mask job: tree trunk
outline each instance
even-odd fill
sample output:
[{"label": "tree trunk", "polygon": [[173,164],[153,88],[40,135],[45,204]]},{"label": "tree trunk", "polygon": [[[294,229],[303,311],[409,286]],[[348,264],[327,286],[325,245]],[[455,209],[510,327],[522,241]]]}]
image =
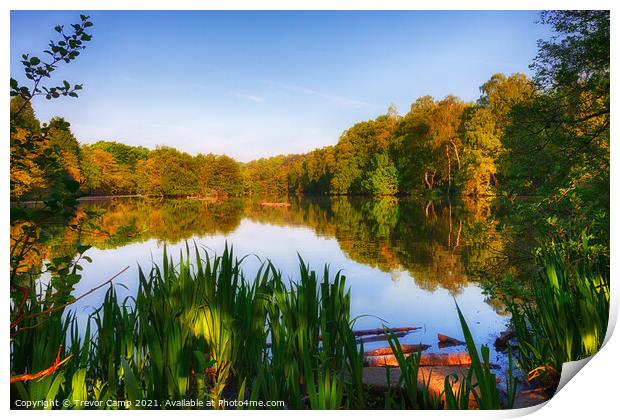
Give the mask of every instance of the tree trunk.
[{"label": "tree trunk", "polygon": [[451,143],[454,149],[455,153],[455,158],[456,156],[459,172],[461,169],[461,164],[458,149],[456,144],[452,141],[451,142]]},{"label": "tree trunk", "polygon": [[450,192],[451,188],[451,160],[449,148],[448,144],[445,145],[445,150],[448,161],[448,192]]},{"label": "tree trunk", "polygon": [[428,179],[428,171],[425,171],[424,174],[424,180],[426,184],[428,189],[431,189],[432,187]]}]

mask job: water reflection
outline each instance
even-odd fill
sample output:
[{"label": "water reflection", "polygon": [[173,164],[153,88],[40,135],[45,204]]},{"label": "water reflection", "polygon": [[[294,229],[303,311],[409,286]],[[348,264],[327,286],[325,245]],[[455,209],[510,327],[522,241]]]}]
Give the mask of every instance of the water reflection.
[{"label": "water reflection", "polygon": [[[126,266],[132,267],[115,282],[124,286],[117,289],[121,298],[136,294],[138,264],[148,271],[153,261],[160,263],[165,243],[171,256],[177,259],[187,240],[220,253],[226,242],[234,245],[237,256],[253,254],[272,261],[284,275],[295,279],[298,272],[298,253],[316,270],[322,270],[324,264],[330,264],[332,271],[342,270],[351,289],[351,310],[354,317],[360,316],[355,328],[380,328],[385,321],[393,326],[420,326],[424,328],[403,338],[404,343],[436,343],[436,333],[459,337],[461,333],[454,303],[455,298],[470,321],[473,334],[479,343],[490,343],[506,322],[501,313],[502,308],[487,300],[478,284],[481,275],[487,278],[506,271],[503,254],[506,240],[497,229],[496,211],[484,202],[425,201],[393,198],[371,199],[343,197],[330,198],[292,197],[290,207],[265,207],[257,200],[228,200],[224,201],[121,198],[82,201],[75,217],[66,223],[41,227],[41,241],[27,257],[28,267],[35,278],[43,263],[57,256],[76,255],[78,243],[94,246],[86,253],[94,262],[83,265],[82,280],[75,285],[74,296],[78,296],[103,282]],[[71,307],[82,322],[102,302],[105,290],[101,289]],[[252,256],[243,261],[245,273],[255,273],[262,261]],[[19,226],[12,226],[12,236],[19,236]],[[382,346],[386,343],[369,343],[367,348]]]},{"label": "water reflection", "polygon": [[[341,197],[331,198],[293,197],[290,207],[265,207],[258,201],[237,199],[224,201],[121,198],[82,201],[75,217],[64,226],[45,227],[42,243],[26,258],[30,267],[40,267],[43,260],[74,253],[76,244],[89,244],[101,250],[114,250],[133,244],[155,240],[156,246],[179,243],[189,239],[220,235],[228,235],[237,230],[244,219],[261,224],[291,228],[300,227],[311,229],[317,236],[336,240],[341,250],[348,259],[389,274],[392,281],[399,282],[405,272],[422,290],[433,291],[442,288],[457,296],[471,281],[479,280],[480,276],[493,276],[495,272],[505,272],[504,259],[505,239],[499,234],[490,204],[484,201],[434,202],[390,197],[378,199]],[[304,255],[307,246],[290,243],[287,247]],[[13,227],[14,234],[18,234],[18,227]]]}]

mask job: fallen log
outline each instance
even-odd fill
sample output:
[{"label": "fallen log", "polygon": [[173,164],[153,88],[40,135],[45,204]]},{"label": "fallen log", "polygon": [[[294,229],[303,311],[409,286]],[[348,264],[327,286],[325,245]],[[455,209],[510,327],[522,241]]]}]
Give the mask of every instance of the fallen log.
[{"label": "fallen log", "polygon": [[[356,338],[356,344],[383,341],[387,342],[389,338],[385,335],[378,335],[376,336],[360,337]],[[399,332],[401,333],[396,333],[392,335],[397,338],[401,338],[408,334],[407,332]],[[270,348],[272,344],[271,343],[267,343],[267,347]],[[322,337],[319,337],[319,341],[322,341]]]},{"label": "fallen log", "polygon": [[503,332],[502,332],[499,337],[495,340],[494,345],[496,350],[498,351],[502,351],[506,350],[508,342],[508,341],[516,336],[515,332],[512,330],[507,330]]},{"label": "fallen log", "polygon": [[442,347],[463,345],[466,343],[462,341],[442,334],[437,334],[440,349]]},{"label": "fallen log", "polygon": [[[425,344],[421,344],[407,345],[403,344],[401,347],[403,353],[413,353],[419,351],[423,351],[431,347],[431,346]],[[392,355],[393,351],[391,347],[383,347],[385,348],[380,348],[372,350],[366,351],[364,352],[364,356],[373,356]]]},{"label": "fallen log", "polygon": [[[457,394],[464,377],[468,374],[469,367],[465,366],[436,366],[432,367],[420,367],[418,371],[417,383],[417,387],[420,393],[426,392],[432,397],[445,402],[445,389],[446,377],[450,377],[448,381],[455,395]],[[364,383],[382,390],[401,388],[400,378],[401,374],[400,369],[388,369],[387,373],[385,367],[364,367],[362,375]],[[477,407],[475,398],[473,394],[470,394],[469,407],[473,409]],[[476,382],[475,374],[472,374],[472,381]],[[458,379],[453,379],[455,374]]]},{"label": "fallen log", "polygon": [[[395,337],[399,338],[403,337],[411,332],[422,328],[420,327],[400,327],[398,328],[376,329],[361,330],[357,330],[353,331],[353,334],[356,338],[356,343],[361,343],[381,341],[388,341],[388,338],[385,332],[391,332]],[[318,336],[319,341],[322,341],[322,336]],[[269,342],[268,347],[272,346]]]},{"label": "fallen log", "polygon": [[[370,336],[366,336],[358,337],[356,340],[357,343],[364,343],[382,341],[388,341],[388,336],[381,334],[382,335]],[[408,334],[410,333],[408,332],[400,332],[396,333],[393,333],[393,336],[399,338],[403,337]]]},{"label": "fallen log", "polygon": [[[471,358],[467,352],[460,352],[456,353],[435,353],[421,354],[419,366],[466,366],[471,365]],[[375,367],[385,366],[398,367],[398,361],[394,354],[386,354],[388,355],[374,356],[369,356],[364,359],[364,366]]]},{"label": "fallen log", "polygon": [[396,328],[377,329],[359,330],[352,331],[355,336],[376,335],[382,335],[386,333],[390,333],[408,332],[420,329],[422,327],[400,327]]}]

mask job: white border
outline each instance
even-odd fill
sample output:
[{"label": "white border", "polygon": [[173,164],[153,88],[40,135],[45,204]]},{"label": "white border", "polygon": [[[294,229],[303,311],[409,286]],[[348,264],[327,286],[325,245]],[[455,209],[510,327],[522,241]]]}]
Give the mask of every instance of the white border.
[{"label": "white border", "polygon": [[[343,10],[352,9],[375,10],[387,9],[402,10],[531,10],[554,9],[612,9],[612,45],[616,44],[616,2],[597,0],[582,1],[572,0],[504,0],[500,1],[482,0],[469,1],[459,0],[418,1],[408,0],[287,0],[231,0],[227,1],[169,0],[95,0],[91,1],[61,0],[52,2],[43,0],[5,0],[0,7],[4,10],[0,16],[2,80],[9,80],[10,10],[196,10],[201,9],[224,10],[313,10]],[[531,413],[532,419],[555,418],[608,418],[609,414],[618,410],[615,406],[617,396],[616,383],[620,371],[617,356],[620,351],[616,333],[593,359],[578,373],[577,378],[568,382],[565,387],[542,408],[493,412],[378,412],[342,411],[318,414],[335,418],[349,417],[357,419],[373,416],[404,418],[418,417],[429,418],[511,418]],[[3,174],[0,197],[9,197],[9,159],[8,136],[9,96],[5,88],[1,105],[4,127],[4,140],[0,153],[0,168]],[[3,206],[0,211],[5,221],[0,223],[3,258],[0,257],[0,273],[8,273],[8,236],[9,217],[8,206]],[[275,419],[287,419],[291,415],[314,419],[318,412],[285,412],[277,411],[268,413],[220,412],[215,415],[224,418],[266,414]],[[617,266],[612,260],[612,311],[610,315],[610,331],[616,323],[618,308],[618,289],[615,284]],[[9,375],[8,363],[4,362],[1,371],[7,381],[0,384],[5,399],[3,409],[8,411],[9,387],[8,379]],[[616,88],[617,59],[612,47],[612,110],[618,93]],[[52,412],[49,417],[78,417],[89,416],[93,413],[73,412]],[[20,412],[12,411],[10,416],[31,418],[47,416],[47,412]],[[612,222],[611,229],[611,248],[614,252],[619,239],[616,225]],[[619,199],[612,194],[611,208],[612,220],[616,220]],[[133,417],[136,413],[122,412],[111,414],[105,412],[103,416]],[[612,165],[611,190],[615,191],[617,180],[615,166]],[[184,412],[182,416],[203,417],[210,413],[198,412]],[[139,412],[139,416],[164,416],[163,412]],[[2,360],[9,361],[8,346],[2,346]],[[617,162],[617,148],[612,144],[612,162]],[[3,290],[4,302],[8,301],[8,285],[6,281]],[[9,341],[8,330],[4,329],[2,339],[5,344]],[[612,127],[617,127],[616,111],[612,112]],[[9,323],[9,315],[6,309],[4,325]]]}]

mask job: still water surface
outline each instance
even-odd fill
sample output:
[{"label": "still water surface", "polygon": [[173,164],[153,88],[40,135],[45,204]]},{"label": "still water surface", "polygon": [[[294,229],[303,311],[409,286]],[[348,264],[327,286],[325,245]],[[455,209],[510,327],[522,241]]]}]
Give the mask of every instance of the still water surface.
[{"label": "still water surface", "polygon": [[[423,328],[400,339],[404,343],[437,344],[437,332],[462,339],[455,303],[459,304],[470,326],[477,344],[490,344],[507,323],[507,317],[483,293],[478,281],[480,273],[492,267],[501,256],[503,240],[496,230],[492,210],[478,203],[430,203],[407,199],[355,199],[342,197],[330,199],[292,198],[290,207],[264,207],[259,201],[235,200],[216,202],[193,200],[150,200],[134,198],[118,198],[82,201],[77,219],[80,229],[79,242],[94,245],[86,254],[92,258],[92,263],[84,263],[83,278],[76,286],[75,297],[103,282],[126,266],[131,267],[115,281],[120,297],[136,295],[138,264],[147,271],[153,263],[161,263],[164,245],[176,260],[188,241],[220,254],[226,243],[233,246],[236,256],[249,255],[242,264],[247,277],[251,279],[263,260],[270,259],[286,278],[298,279],[299,256],[320,274],[325,264],[329,265],[332,278],[338,269],[344,274],[350,287],[352,317],[358,317],[354,329],[381,328],[383,323],[393,327],[419,326]],[[72,307],[83,321],[102,302],[106,289],[101,289]],[[50,254],[65,248],[76,238],[67,239],[68,231],[59,230],[49,242]],[[365,344],[366,349],[386,346],[385,341]]]}]

